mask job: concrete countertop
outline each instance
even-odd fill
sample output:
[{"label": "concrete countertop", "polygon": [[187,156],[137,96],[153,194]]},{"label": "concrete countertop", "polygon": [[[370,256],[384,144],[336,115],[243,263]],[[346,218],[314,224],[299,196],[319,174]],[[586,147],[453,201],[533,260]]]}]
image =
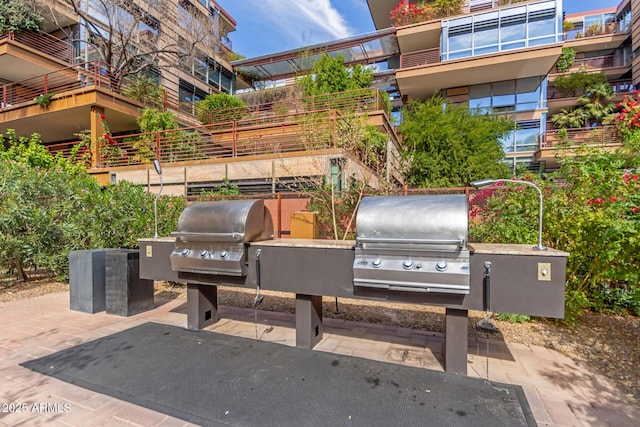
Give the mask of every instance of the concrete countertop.
[{"label": "concrete countertop", "polygon": [[287,247],[312,248],[349,249],[353,249],[355,245],[355,240],[336,240],[314,239],[273,239],[275,240],[270,240],[251,242],[250,245],[253,246]]},{"label": "concrete countertop", "polygon": [[551,248],[543,251],[537,250],[533,244],[516,244],[494,243],[468,243],[469,250],[473,253],[482,254],[520,255],[569,257],[569,253]]},{"label": "concrete countertop", "polygon": [[169,236],[160,236],[157,238],[152,238],[154,237],[148,238],[144,238],[138,239],[139,241],[144,242],[154,242],[152,241],[161,242],[175,242],[175,237]]}]

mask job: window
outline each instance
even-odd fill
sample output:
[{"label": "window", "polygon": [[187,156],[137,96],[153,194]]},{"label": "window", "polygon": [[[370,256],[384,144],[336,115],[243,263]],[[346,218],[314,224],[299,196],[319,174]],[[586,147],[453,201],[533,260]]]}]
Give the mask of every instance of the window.
[{"label": "window", "polygon": [[469,92],[469,109],[475,110],[479,113],[491,113],[491,84],[484,84],[482,85],[475,85],[470,87]]},{"label": "window", "polygon": [[561,20],[557,2],[549,1],[483,13],[442,21],[441,57],[443,61],[463,58],[534,46],[551,44],[561,40]]},{"label": "window", "polygon": [[514,79],[509,81],[498,82],[492,84],[492,95],[493,112],[497,113],[513,111],[515,110],[515,83]]},{"label": "window", "polygon": [[539,144],[541,132],[541,122],[538,120],[516,122],[517,128],[502,139],[501,142],[505,153],[524,152],[531,152],[536,150]]}]

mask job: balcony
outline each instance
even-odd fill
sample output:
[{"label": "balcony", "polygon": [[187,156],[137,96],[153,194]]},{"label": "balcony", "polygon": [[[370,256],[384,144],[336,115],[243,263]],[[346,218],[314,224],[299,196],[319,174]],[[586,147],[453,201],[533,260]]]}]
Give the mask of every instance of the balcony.
[{"label": "balcony", "polygon": [[401,55],[401,68],[396,71],[396,78],[400,91],[410,99],[423,99],[432,95],[436,90],[461,86],[467,86],[497,81],[516,79],[546,75],[555,64],[561,53],[561,45],[550,45],[540,47],[501,52],[494,54],[441,62],[438,49],[429,49],[417,52]]},{"label": "balcony", "polygon": [[629,35],[628,29],[621,24],[615,23],[609,23],[597,30],[596,29],[578,30],[571,30],[564,33],[565,47],[571,48],[580,53],[619,48]]},{"label": "balcony", "polygon": [[542,161],[546,163],[547,169],[555,169],[559,166],[558,157],[565,156],[574,156],[581,148],[590,147],[597,147],[606,150],[614,150],[621,146],[623,142],[614,126],[602,126],[593,128],[581,128],[561,130],[555,130],[547,131],[544,136],[539,147],[534,154],[534,160],[539,162]]},{"label": "balcony", "polygon": [[22,79],[26,76],[36,76],[67,66],[72,63],[74,56],[73,47],[66,41],[57,38],[45,33],[31,31],[9,32],[0,33],[0,79],[6,81],[14,81]]},{"label": "balcony", "polygon": [[624,74],[628,72],[631,65],[629,56],[622,54],[617,54],[613,55],[610,55],[575,59],[570,68],[566,72],[560,73],[555,66],[550,72],[550,81],[558,74],[561,74],[582,71],[591,72],[601,72],[608,76],[611,79],[618,79]]},{"label": "balcony", "polygon": [[[143,105],[120,95],[125,83],[114,81],[108,76],[103,65],[98,60],[74,66],[70,66],[53,71],[0,86],[0,133],[4,133],[9,128],[14,128],[19,135],[26,135],[36,132],[41,134],[42,141],[46,143],[74,139],[74,133],[91,127],[91,110],[96,106],[104,109],[111,119],[111,128],[114,133],[138,129],[135,120],[140,114],[138,110]],[[48,102],[39,104],[37,98],[48,94]]]},{"label": "balcony", "polygon": [[[399,142],[386,114],[381,110],[382,105],[375,89],[366,89],[325,96],[291,100],[248,106],[242,119],[230,121],[222,118],[231,116],[232,110],[216,112],[212,124],[144,134],[130,134],[112,137],[109,141],[102,141],[96,157],[94,172],[116,170],[139,170],[155,159],[171,166],[181,166],[213,165],[238,161],[268,161],[299,158],[298,164],[290,166],[298,175],[311,175],[303,170],[314,167],[313,162],[324,166],[325,160],[319,161],[322,156],[348,155],[354,158],[375,176],[381,179],[384,172],[388,181],[402,183],[403,179],[399,170],[401,153]],[[375,126],[389,136],[389,146],[381,152],[374,151],[355,143],[352,134],[353,121],[340,111],[368,112],[366,123]],[[69,156],[73,147],[81,142],[74,142],[47,146],[52,151]]]},{"label": "balcony", "polygon": [[[550,85],[547,94],[547,103],[549,116],[559,112],[563,109],[567,109],[574,106],[578,103],[578,98],[584,94],[584,90],[576,93],[566,93],[557,89]],[[625,95],[632,94],[635,90],[632,80],[628,79],[617,80],[609,81],[613,89],[614,95],[609,101],[615,103],[622,101]]]}]

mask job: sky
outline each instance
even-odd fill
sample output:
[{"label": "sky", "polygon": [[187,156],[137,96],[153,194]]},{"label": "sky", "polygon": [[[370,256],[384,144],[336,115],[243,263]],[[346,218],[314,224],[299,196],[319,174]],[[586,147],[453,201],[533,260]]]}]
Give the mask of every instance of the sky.
[{"label": "sky", "polygon": [[[230,14],[237,22],[237,30],[229,34],[234,52],[249,58],[256,57],[368,33],[375,31],[366,0],[217,0],[218,4]],[[563,0],[563,10],[567,13],[571,13],[617,6],[621,0]]]}]

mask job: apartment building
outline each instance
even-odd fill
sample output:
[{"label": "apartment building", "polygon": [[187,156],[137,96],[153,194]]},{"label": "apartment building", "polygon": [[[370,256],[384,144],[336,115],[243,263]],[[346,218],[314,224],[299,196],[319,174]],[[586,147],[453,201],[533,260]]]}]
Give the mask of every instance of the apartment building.
[{"label": "apartment building", "polygon": [[[385,182],[401,186],[402,176],[398,169],[399,145],[376,89],[343,95],[349,105],[369,111],[371,124],[389,133],[389,147],[373,161],[342,143],[340,131],[344,126],[335,106],[328,107],[312,100],[313,111],[309,111],[308,100],[288,99],[284,102],[248,106],[243,119],[203,125],[195,117],[195,103],[211,93],[235,94],[237,87],[247,87],[247,83],[237,78],[230,61],[234,56],[228,34],[235,30],[236,21],[213,0],[140,0],[136,1],[44,0],[40,12],[46,18],[40,31],[6,32],[0,35],[0,134],[14,128],[19,136],[37,132],[50,150],[69,156],[81,138],[91,138],[89,168],[102,183],[124,180],[146,185],[152,191],[159,189],[159,180],[149,162],[154,157],[163,162],[164,194],[195,195],[229,181],[246,193],[290,191],[326,177],[339,188],[352,175],[375,186]],[[138,134],[137,120],[141,108],[149,105],[174,112],[183,128],[151,135]],[[158,82],[163,91],[161,99],[141,99],[127,91],[146,79]],[[116,42],[105,48],[104,40]]]},{"label": "apartment building", "polygon": [[[368,0],[369,8],[376,27],[380,29],[395,25],[400,54],[395,76],[399,93],[404,101],[427,98],[439,90],[448,102],[465,103],[481,112],[505,115],[514,120],[514,130],[502,142],[506,156],[505,161],[515,168],[520,163],[532,169],[551,169],[556,167],[553,143],[557,138],[550,119],[556,113],[576,105],[579,94],[565,95],[553,87],[553,80],[559,75],[580,71],[605,74],[616,94],[614,101],[631,92],[638,82],[638,74],[631,71],[639,64],[632,54],[638,50],[638,37],[632,38],[632,8],[637,8],[638,1],[623,0],[618,7],[564,16],[561,0],[520,1],[514,0],[470,0],[466,2],[452,2],[454,6],[461,3],[461,8],[450,16],[430,17],[419,23],[420,17],[412,17],[411,22],[391,22],[390,12],[399,5],[397,0]],[[558,71],[555,66],[564,48],[575,50],[575,62],[566,70]],[[594,138],[594,132],[583,129],[569,131],[569,136],[580,142]],[[601,144],[608,145],[618,143],[612,135],[601,129]]]}]

